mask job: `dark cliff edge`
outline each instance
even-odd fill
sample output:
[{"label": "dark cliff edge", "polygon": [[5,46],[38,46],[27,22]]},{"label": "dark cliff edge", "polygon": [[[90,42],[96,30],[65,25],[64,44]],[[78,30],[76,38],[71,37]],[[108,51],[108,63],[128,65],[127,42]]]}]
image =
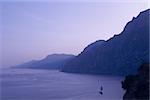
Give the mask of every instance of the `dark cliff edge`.
[{"label": "dark cliff edge", "polygon": [[74,73],[78,73],[97,74],[122,75],[124,76],[129,74],[136,73],[137,70],[139,66],[143,63],[149,63],[149,17],[150,9],[149,9],[142,12],[136,17],[134,17],[131,21],[127,23],[124,29],[119,35],[115,35],[107,41],[101,40],[96,41],[96,42],[89,45],[77,56],[65,64],[61,71],[65,72]]},{"label": "dark cliff edge", "polygon": [[139,67],[138,72],[136,75],[130,75],[126,76],[124,81],[122,81],[122,87],[125,91],[126,89],[126,91],[123,97],[123,100],[149,100],[149,64],[147,63],[148,64],[143,64]]}]

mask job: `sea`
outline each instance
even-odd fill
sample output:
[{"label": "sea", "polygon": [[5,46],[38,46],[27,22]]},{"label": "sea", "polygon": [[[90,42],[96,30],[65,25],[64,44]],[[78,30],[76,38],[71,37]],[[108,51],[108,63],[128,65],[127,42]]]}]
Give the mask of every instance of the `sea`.
[{"label": "sea", "polygon": [[122,100],[123,95],[125,91],[121,88],[121,81],[125,78],[123,77],[118,76],[98,75],[76,74],[60,72],[59,70],[51,70],[31,69],[11,68],[7,68],[5,69],[1,69],[0,72],[0,100]]}]

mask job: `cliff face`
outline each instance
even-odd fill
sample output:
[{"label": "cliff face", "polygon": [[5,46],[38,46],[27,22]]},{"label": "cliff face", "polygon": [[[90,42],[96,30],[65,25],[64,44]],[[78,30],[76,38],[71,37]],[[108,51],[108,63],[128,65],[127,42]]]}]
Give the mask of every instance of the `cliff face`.
[{"label": "cliff face", "polygon": [[104,41],[100,40],[88,46],[76,57],[69,62],[65,64],[65,66],[62,70],[62,71],[67,72],[83,73],[102,74],[124,75],[126,75],[131,73],[135,73],[140,64],[147,62],[149,62],[149,14],[150,10],[146,10],[146,11],[140,13],[137,17],[132,19],[132,21],[128,22],[123,31],[118,35],[116,35],[110,39],[106,41]]},{"label": "cliff face", "polygon": [[122,81],[122,88],[126,90],[126,92],[123,97],[123,100],[138,100],[136,99],[141,100],[149,100],[149,64],[143,64],[143,66],[142,64],[138,70],[138,74],[136,75],[130,75],[126,76],[124,81]]}]

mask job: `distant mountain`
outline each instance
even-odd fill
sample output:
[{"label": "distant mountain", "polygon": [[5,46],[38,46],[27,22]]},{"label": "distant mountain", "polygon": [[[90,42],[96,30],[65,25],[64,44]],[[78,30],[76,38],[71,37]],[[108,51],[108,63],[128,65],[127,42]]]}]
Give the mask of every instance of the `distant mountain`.
[{"label": "distant mountain", "polygon": [[53,55],[49,55],[45,58],[41,60],[35,60],[19,65],[15,67],[23,68],[27,68],[42,69],[59,69],[63,67],[66,62],[75,57],[73,56],[75,55],[60,54],[51,54]]},{"label": "distant mountain", "polygon": [[66,63],[62,70],[62,71],[66,72],[81,73],[102,74],[121,75],[126,75],[131,73],[135,73],[137,69],[142,63],[146,63],[149,62],[149,15],[150,11],[148,8],[148,10],[141,12],[137,17],[132,19],[132,21],[128,22],[123,31],[118,35],[116,35],[108,40],[107,41],[101,40],[95,42],[86,47],[79,55],[70,61]]}]

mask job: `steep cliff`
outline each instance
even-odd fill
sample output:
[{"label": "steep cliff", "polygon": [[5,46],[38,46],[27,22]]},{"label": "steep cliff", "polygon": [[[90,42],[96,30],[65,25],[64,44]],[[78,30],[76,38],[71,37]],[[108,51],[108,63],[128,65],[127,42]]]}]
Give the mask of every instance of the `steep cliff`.
[{"label": "steep cliff", "polygon": [[82,73],[102,74],[122,75],[126,75],[131,73],[135,73],[140,64],[144,63],[149,62],[149,14],[150,10],[149,9],[147,10],[142,12],[135,18],[134,18],[129,22],[127,24],[124,29],[119,35],[115,35],[115,36],[106,41],[100,40],[95,42],[88,46],[76,57],[64,65],[66,66],[61,70],[65,72]]}]

